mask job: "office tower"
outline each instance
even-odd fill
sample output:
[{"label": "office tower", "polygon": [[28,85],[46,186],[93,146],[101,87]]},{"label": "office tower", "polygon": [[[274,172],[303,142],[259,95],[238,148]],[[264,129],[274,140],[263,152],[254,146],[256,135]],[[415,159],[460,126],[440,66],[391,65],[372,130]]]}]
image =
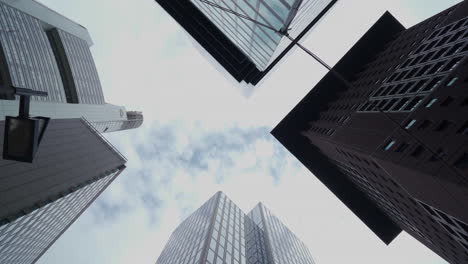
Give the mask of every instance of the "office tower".
[{"label": "office tower", "polygon": [[[35,263],[39,258],[67,229],[125,168],[126,159],[111,145],[99,133],[95,128],[84,119],[52,119],[42,141],[37,153],[33,164],[21,163],[12,161],[0,160],[0,263],[17,264],[24,264]],[[0,121],[0,136],[3,137],[4,121]]]},{"label": "office tower", "polygon": [[275,216],[260,202],[247,216],[223,192],[218,192],[202,206],[180,224],[172,234],[156,263],[157,264],[181,263],[238,264],[313,264],[314,262],[306,246]]},{"label": "office tower", "polygon": [[464,1],[408,29],[387,13],[368,31],[333,68],[350,82],[349,86],[331,73],[327,74],[275,128],[271,133],[368,226],[374,232],[386,243],[390,243],[403,229],[452,264],[468,263],[468,140],[468,62],[468,2]]},{"label": "office tower", "polygon": [[[55,119],[66,118],[79,118],[84,117],[102,132],[108,132],[139,127],[144,119],[140,116],[141,122],[136,122],[128,117],[136,117],[132,112],[128,113],[124,107],[106,103],[96,68],[90,50],[93,43],[89,34],[85,28],[39,3],[32,0],[13,1],[9,0],[0,0],[0,85],[13,86],[48,92],[48,97],[33,97],[31,104],[31,115],[51,117]],[[0,90],[0,120],[4,120],[5,115],[18,115],[18,102],[15,98],[2,95]]]},{"label": "office tower", "polygon": [[245,95],[250,95],[255,87],[281,60],[295,46],[290,40],[268,29],[241,17],[244,16],[264,24],[277,30],[288,30],[290,36],[298,41],[304,37],[330,9],[338,1],[334,0],[283,0],[265,1],[257,0],[249,1],[245,0],[235,1],[191,0],[156,0],[158,4],[181,25],[193,39],[196,45],[215,65],[217,69],[221,70],[241,84],[239,86]]}]

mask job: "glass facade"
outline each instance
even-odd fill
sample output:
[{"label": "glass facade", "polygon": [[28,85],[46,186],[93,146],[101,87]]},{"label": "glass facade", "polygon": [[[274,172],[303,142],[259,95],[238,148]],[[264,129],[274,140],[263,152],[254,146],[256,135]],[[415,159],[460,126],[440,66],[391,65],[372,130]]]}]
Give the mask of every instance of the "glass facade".
[{"label": "glass facade", "polygon": [[119,170],[106,176],[61,198],[19,218],[12,222],[6,224],[0,225],[0,263],[19,264],[23,264],[34,263],[77,218],[94,200],[118,175]]},{"label": "glass facade", "polygon": [[13,86],[29,88],[41,91],[45,91],[50,94],[46,97],[33,97],[34,100],[59,102],[66,102],[63,85],[58,67],[45,30],[42,22],[18,10],[0,2],[0,39],[11,79]]},{"label": "glass facade", "polygon": [[[31,110],[31,115],[47,116],[53,118],[85,118],[93,124],[100,133],[137,128],[142,124],[143,118],[141,112],[136,118],[133,114],[128,115],[124,107],[116,106],[105,103],[104,97],[98,74],[90,49],[92,43],[87,30],[83,27],[40,4],[33,1],[6,3],[0,1],[0,82],[16,86],[35,90],[48,92],[48,97],[32,97]],[[4,120],[5,115],[17,115],[18,100],[0,100],[0,120]]]},{"label": "glass facade", "polygon": [[222,192],[219,192],[188,218],[175,230],[156,263],[161,264],[171,263],[214,264],[275,264],[285,263],[314,264],[313,260],[304,244],[261,204],[260,204],[247,215]]},{"label": "glass facade", "polygon": [[88,104],[103,104],[105,103],[102,89],[97,70],[91,53],[89,49],[88,43],[84,40],[77,37],[62,30],[58,30],[58,33],[62,42],[69,64],[78,95],[79,103]]},{"label": "glass facade", "polygon": [[202,255],[209,229],[212,222],[213,212],[218,197],[214,196],[179,225],[170,238],[166,246],[162,252],[156,263],[159,264],[168,264],[179,263],[183,264],[194,263],[200,263],[199,261]]},{"label": "glass facade", "polygon": [[233,14],[210,5],[212,3],[267,25],[278,30],[286,28],[291,28],[292,37],[301,33],[305,28],[314,18],[318,17],[320,12],[329,4],[334,1],[328,0],[274,0],[270,1],[256,0],[238,0],[234,1],[220,0],[201,1],[199,0],[191,0],[228,38],[249,57],[259,70],[265,70],[271,61],[277,57],[290,44],[289,40],[281,40],[282,36],[271,30],[246,19],[240,17]]}]

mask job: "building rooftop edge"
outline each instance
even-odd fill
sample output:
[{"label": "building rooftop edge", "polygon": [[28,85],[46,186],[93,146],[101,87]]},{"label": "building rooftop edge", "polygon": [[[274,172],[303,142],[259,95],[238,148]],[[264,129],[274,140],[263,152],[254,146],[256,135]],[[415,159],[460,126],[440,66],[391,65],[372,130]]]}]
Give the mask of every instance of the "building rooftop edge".
[{"label": "building rooftop edge", "polygon": [[78,37],[86,41],[90,47],[93,43],[91,37],[88,31],[85,27],[74,21],[53,10],[45,5],[41,3],[36,0],[0,0],[3,3],[9,6],[21,11],[42,21],[50,25],[60,29]]}]

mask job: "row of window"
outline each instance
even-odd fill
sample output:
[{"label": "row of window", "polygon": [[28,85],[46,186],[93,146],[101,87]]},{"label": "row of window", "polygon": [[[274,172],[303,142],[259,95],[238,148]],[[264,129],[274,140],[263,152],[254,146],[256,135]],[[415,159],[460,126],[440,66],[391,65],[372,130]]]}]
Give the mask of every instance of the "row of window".
[{"label": "row of window", "polygon": [[[439,73],[451,71],[457,67],[462,60],[464,56],[460,56],[449,60],[448,59],[434,62],[430,64],[422,65],[419,67],[398,72],[392,75],[385,83],[398,82],[398,81],[407,80],[424,76],[431,75]],[[468,51],[468,43],[465,49]]]},{"label": "row of window", "polygon": [[211,239],[207,259],[207,263],[214,264],[222,263],[223,264],[246,264],[245,251],[244,222],[245,214],[231,201],[223,194],[220,197]]},{"label": "row of window", "polygon": [[116,172],[109,175],[70,194],[28,214],[20,218],[9,224],[4,225],[0,229],[0,262],[13,264],[30,263],[40,256],[71,222],[95,197],[105,186],[115,178]]},{"label": "row of window", "polygon": [[422,202],[419,202],[422,207],[442,226],[451,234],[455,241],[459,242],[461,246],[463,246],[468,252],[468,225],[457,219],[437,209]]},{"label": "row of window", "polygon": [[[386,151],[393,149],[394,152],[402,153],[410,149],[410,144],[406,142],[402,142],[397,146],[397,140],[391,139],[384,145],[383,150]],[[468,168],[468,153],[462,153],[456,160],[453,164],[458,169],[464,170]],[[445,159],[448,155],[442,148],[438,148],[435,152],[430,151],[432,154],[428,160],[430,162],[440,161]],[[417,158],[421,157],[427,150],[427,147],[418,144],[415,148],[411,151],[410,156]],[[436,130],[442,127],[446,128],[451,125],[447,121],[443,121]]]},{"label": "row of window", "polygon": [[263,214],[265,218],[265,225],[268,230],[269,240],[271,246],[274,263],[295,264],[315,264],[305,244],[297,238],[295,234],[288,229],[279,219],[263,206],[259,206],[258,209],[263,211]]},{"label": "row of window", "polygon": [[209,227],[213,213],[213,209],[216,203],[216,197],[215,195],[192,214],[178,226],[171,236],[168,242],[157,261],[156,264],[170,264],[174,263],[189,264],[193,264],[197,263],[201,257],[201,255],[205,240]]},{"label": "row of window", "polygon": [[395,98],[379,100],[372,100],[365,103],[359,108],[358,112],[378,112],[382,111],[387,112],[410,112],[416,109],[421,103],[425,98],[422,96],[417,96],[413,97],[409,97]]}]

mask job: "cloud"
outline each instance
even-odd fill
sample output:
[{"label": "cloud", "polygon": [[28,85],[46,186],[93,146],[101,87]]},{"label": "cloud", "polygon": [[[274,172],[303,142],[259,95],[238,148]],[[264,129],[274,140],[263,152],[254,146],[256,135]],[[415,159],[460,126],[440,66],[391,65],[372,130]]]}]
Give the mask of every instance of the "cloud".
[{"label": "cloud", "polygon": [[[82,1],[42,0],[45,4],[89,28],[95,44],[92,48],[108,102],[144,112],[145,122],[140,129],[107,135],[129,160],[127,169],[50,249],[38,263],[113,263],[154,263],[172,232],[183,219],[219,190],[225,191],[246,213],[261,200],[308,245],[317,261],[322,264],[356,262],[363,263],[444,263],[440,259],[409,236],[404,235],[387,248],[335,197],[269,135],[269,131],[291,110],[326,72],[299,49],[289,55],[248,100],[194,48],[183,30],[152,0],[138,1],[114,0]],[[332,16],[326,16],[326,27],[320,27],[303,43],[331,64],[339,59],[347,50],[385,10],[389,9],[408,26],[452,4],[457,1],[423,0],[411,0],[412,10],[401,9],[410,1],[365,1],[339,1]]]}]

